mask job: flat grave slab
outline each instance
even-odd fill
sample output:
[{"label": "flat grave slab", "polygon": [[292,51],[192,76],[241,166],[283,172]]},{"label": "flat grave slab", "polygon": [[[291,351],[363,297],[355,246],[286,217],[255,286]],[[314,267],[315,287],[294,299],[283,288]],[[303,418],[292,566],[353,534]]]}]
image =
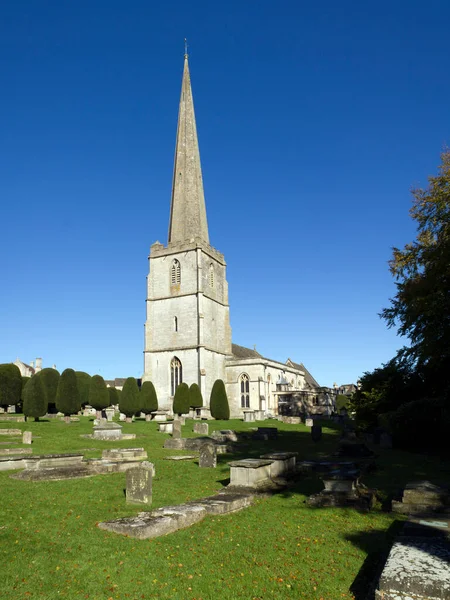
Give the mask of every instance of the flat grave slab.
[{"label": "flat grave slab", "polygon": [[142,448],[124,448],[122,449],[113,449],[103,450],[102,455],[102,459],[106,459],[116,461],[125,461],[130,460],[145,459],[148,457],[147,452]]},{"label": "flat grave slab", "polygon": [[33,452],[31,448],[0,448],[0,456],[14,455],[18,455],[31,454]]},{"label": "flat grave slab", "polygon": [[0,435],[13,436],[22,436],[22,432],[20,429],[8,428],[9,429],[4,428],[2,429],[0,429]]},{"label": "flat grave slab", "polygon": [[445,541],[434,538],[427,540],[420,538],[409,538],[395,542],[391,550],[379,581],[375,594],[376,600],[448,600],[450,596],[450,545]]},{"label": "flat grave slab", "polygon": [[199,457],[192,455],[176,455],[174,456],[170,456],[164,457],[164,460],[181,461],[187,460],[191,460]]}]

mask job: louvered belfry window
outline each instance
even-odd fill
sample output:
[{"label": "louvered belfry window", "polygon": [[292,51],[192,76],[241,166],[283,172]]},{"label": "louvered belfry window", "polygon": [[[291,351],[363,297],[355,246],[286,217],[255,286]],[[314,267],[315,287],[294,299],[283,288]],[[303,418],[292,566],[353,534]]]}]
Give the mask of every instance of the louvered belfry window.
[{"label": "louvered belfry window", "polygon": [[181,266],[179,261],[175,259],[174,260],[171,269],[171,284],[174,285],[179,285],[181,282]]},{"label": "louvered belfry window", "polygon": [[213,288],[214,286],[214,271],[213,264],[210,264],[209,271],[209,279],[210,287]]}]

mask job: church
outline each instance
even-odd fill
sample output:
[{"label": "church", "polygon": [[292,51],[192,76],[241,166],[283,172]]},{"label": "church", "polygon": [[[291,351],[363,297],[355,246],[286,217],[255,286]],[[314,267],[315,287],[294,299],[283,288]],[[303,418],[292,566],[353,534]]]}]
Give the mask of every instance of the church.
[{"label": "church", "polygon": [[245,410],[262,410],[267,415],[308,413],[329,414],[333,409],[334,399],[333,390],[321,387],[302,364],[297,364],[289,359],[283,363],[263,357],[256,351],[232,343],[225,257],[210,244],[193,99],[187,54],[185,53],[178,121],[167,246],[156,241],[150,248],[147,287],[143,381],[151,380],[155,386],[160,409],[171,410],[176,387],[182,382],[199,384],[205,406],[209,405],[210,393],[215,380],[222,379],[225,383],[232,417],[242,417]]}]

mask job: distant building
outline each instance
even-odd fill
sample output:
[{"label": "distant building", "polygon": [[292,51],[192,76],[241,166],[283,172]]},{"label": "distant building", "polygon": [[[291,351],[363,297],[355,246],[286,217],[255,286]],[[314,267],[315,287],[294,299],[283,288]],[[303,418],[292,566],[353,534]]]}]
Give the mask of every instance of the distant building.
[{"label": "distant building", "polygon": [[240,417],[246,409],[258,409],[275,415],[279,412],[294,414],[301,412],[328,414],[333,411],[335,393],[333,389],[321,387],[304,366],[289,359],[285,364],[262,356],[257,351],[232,343],[225,258],[221,253],[210,245],[195,117],[187,54],[185,55],[176,144],[168,238],[167,246],[155,241],[150,250],[147,289],[143,381],[151,380],[156,388],[160,408],[171,410],[176,387],[182,382],[198,383],[207,406],[214,381],[221,378],[225,383],[232,417]]},{"label": "distant building", "polygon": [[38,358],[37,357],[35,361],[31,361],[29,365],[25,363],[18,358],[13,362],[19,369],[23,377],[32,377],[36,373],[42,370],[42,358]]},{"label": "distant building", "polygon": [[335,387],[337,394],[338,395],[344,395],[349,397],[353,395],[354,391],[355,393],[358,388],[356,384],[351,383],[349,384],[343,384],[337,387]]}]

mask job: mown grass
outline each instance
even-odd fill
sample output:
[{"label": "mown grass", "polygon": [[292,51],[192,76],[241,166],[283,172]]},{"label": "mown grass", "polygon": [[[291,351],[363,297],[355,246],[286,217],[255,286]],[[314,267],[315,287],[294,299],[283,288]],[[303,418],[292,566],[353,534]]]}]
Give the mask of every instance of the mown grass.
[{"label": "mown grass", "polygon": [[[313,477],[303,479],[284,493],[258,500],[252,507],[231,515],[211,517],[192,527],[159,539],[140,541],[99,530],[95,525],[100,521],[139,513],[143,507],[125,505],[125,474],[114,474],[76,480],[45,482],[28,482],[10,479],[11,472],[1,472],[0,477],[2,508],[0,522],[0,548],[2,580],[0,598],[9,599],[36,598],[134,599],[281,599],[332,600],[357,597],[366,584],[363,564],[389,547],[395,517],[377,508],[367,515],[344,509],[312,509],[305,505],[306,496],[323,488],[320,480]],[[137,422],[123,426],[124,433],[136,432],[138,439],[109,444],[79,436],[92,431],[92,422],[83,416],[79,423],[65,424],[59,421],[0,425],[33,431],[33,454],[82,451],[88,457],[100,457],[102,449],[114,447],[144,447],[156,467],[152,508],[198,498],[214,493],[228,483],[229,471],[226,463],[237,457],[254,456],[272,450],[297,450],[303,459],[325,456],[335,448],[339,431],[325,428],[322,442],[313,444],[307,427],[265,422],[280,429],[278,441],[257,443],[243,439],[245,446],[239,454],[219,456],[218,469],[199,469],[196,460],[180,462],[162,460],[165,456],[182,452],[162,449],[165,434],[158,433],[156,423]],[[386,497],[409,480],[427,477],[436,480],[448,479],[450,464],[436,458],[378,449],[380,469],[364,482],[377,487],[382,497]],[[211,422],[210,429],[231,428],[246,434],[252,425],[239,421]],[[187,421],[182,435],[192,435],[192,421]],[[2,435],[0,442],[10,442]]]}]

